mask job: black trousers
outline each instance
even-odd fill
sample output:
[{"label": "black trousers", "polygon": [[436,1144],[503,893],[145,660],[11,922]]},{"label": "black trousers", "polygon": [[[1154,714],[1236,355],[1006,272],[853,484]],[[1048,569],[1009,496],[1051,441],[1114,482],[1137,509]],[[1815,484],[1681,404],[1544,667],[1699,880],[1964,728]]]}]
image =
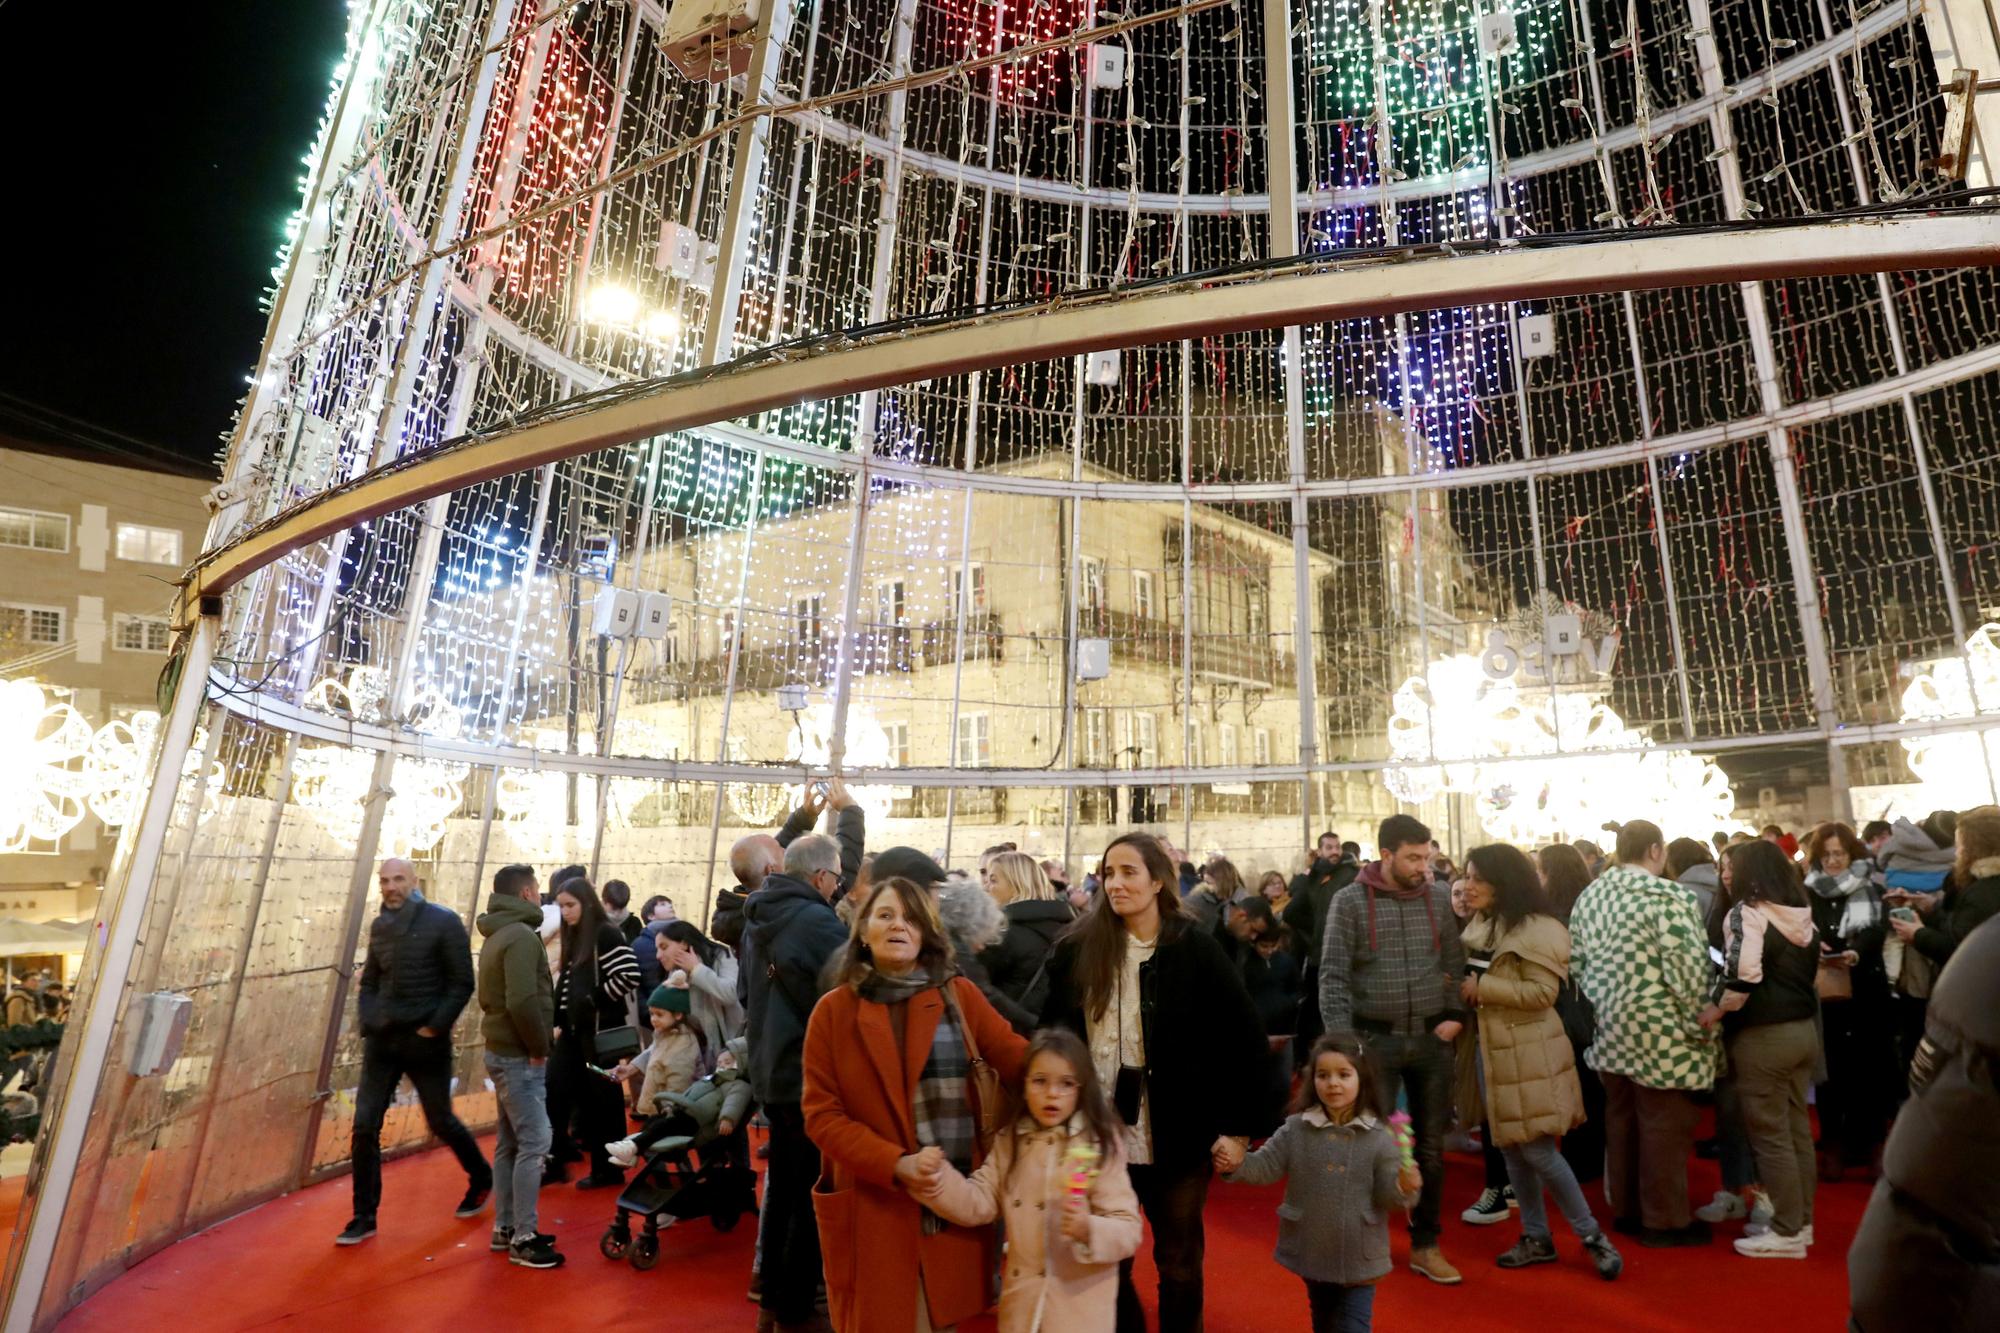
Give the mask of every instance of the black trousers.
[{"label": "black trousers", "polygon": [[1561,1154],[1580,1183],[1591,1183],[1604,1177],[1606,1145],[1604,1134],[1605,1108],[1604,1087],[1596,1072],[1585,1065],[1582,1049],[1575,1052],[1575,1070],[1581,1090],[1586,1118],[1584,1123],[1562,1136],[1560,1147]]},{"label": "black trousers", "polygon": [[[1203,1211],[1213,1168],[1211,1161],[1203,1159],[1191,1164],[1167,1166],[1135,1165],[1128,1169],[1138,1202],[1153,1231],[1153,1256],[1159,1279],[1159,1326],[1161,1333],[1198,1333],[1203,1324],[1205,1234],[1203,1226]],[[1120,1262],[1116,1333],[1145,1333],[1146,1324],[1132,1276],[1134,1260]]]},{"label": "black trousers", "polygon": [[[802,1322],[813,1316],[822,1274],[821,1248],[811,1194],[821,1170],[821,1153],[807,1136],[800,1104],[767,1104],[763,1110],[769,1125],[769,1153],[762,1231],[761,1273],[763,1278],[760,1306],[782,1324]],[[855,1243],[865,1249],[868,1238],[857,1236]]]},{"label": "black trousers", "polygon": [[1870,1167],[1886,1135],[1895,1104],[1896,1057],[1892,1018],[1886,995],[1876,994],[1826,1002],[1821,1005],[1828,1080],[1819,1090],[1822,1147],[1837,1154],[1841,1165],[1850,1168]]},{"label": "black trousers", "polygon": [[592,1174],[604,1177],[624,1174],[610,1159],[606,1144],[626,1138],[628,1131],[620,1086],[585,1067],[594,1060],[582,1037],[565,1031],[555,1044],[548,1070],[548,1103],[553,1139],[551,1159],[572,1160],[587,1155]]},{"label": "black trousers", "polygon": [[362,1065],[352,1135],[352,1179],[355,1217],[375,1218],[381,1197],[380,1131],[399,1081],[407,1075],[414,1087],[430,1132],[451,1149],[473,1185],[491,1187],[491,1170],[469,1130],[453,1113],[450,1094],[451,1044],[449,1034],[427,1039],[412,1028],[398,1028],[364,1036]]}]

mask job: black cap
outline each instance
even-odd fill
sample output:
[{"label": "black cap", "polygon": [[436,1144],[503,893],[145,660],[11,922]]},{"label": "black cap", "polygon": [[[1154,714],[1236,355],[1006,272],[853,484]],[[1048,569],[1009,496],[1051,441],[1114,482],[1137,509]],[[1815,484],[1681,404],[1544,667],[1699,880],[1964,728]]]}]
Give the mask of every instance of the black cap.
[{"label": "black cap", "polygon": [[927,888],[948,879],[948,874],[933,858],[917,849],[908,847],[895,847],[878,854],[873,861],[869,872],[870,882],[879,883],[892,878],[905,878]]}]

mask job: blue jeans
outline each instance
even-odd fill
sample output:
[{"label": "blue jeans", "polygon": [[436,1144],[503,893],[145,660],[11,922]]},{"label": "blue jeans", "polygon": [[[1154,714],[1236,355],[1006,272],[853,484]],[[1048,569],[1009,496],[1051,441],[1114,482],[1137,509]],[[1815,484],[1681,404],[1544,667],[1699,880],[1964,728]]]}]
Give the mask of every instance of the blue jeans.
[{"label": "blue jeans", "polygon": [[1409,1231],[1413,1250],[1437,1246],[1440,1233],[1444,1176],[1442,1145],[1445,1125],[1451,1114],[1452,1046],[1428,1031],[1406,1036],[1376,1031],[1365,1019],[1356,1022],[1372,1052],[1384,1107],[1395,1108],[1399,1086],[1407,1093],[1408,1109],[1413,1123],[1415,1157],[1422,1179],[1421,1194],[1410,1214]]},{"label": "blue jeans", "polygon": [[1374,1285],[1345,1286],[1340,1284],[1306,1279],[1311,1313],[1312,1333],[1371,1333]]},{"label": "blue jeans", "polygon": [[496,1093],[498,1135],[493,1160],[496,1230],[508,1230],[515,1238],[530,1238],[537,1234],[537,1202],[545,1160],[551,1148],[552,1132],[546,1105],[546,1063],[532,1063],[525,1057],[500,1056],[488,1051],[483,1058]]},{"label": "blue jeans", "polygon": [[1552,1240],[1543,1195],[1545,1189],[1554,1194],[1561,1211],[1576,1235],[1585,1241],[1599,1234],[1599,1226],[1567,1161],[1562,1157],[1554,1136],[1545,1136],[1520,1144],[1501,1147],[1520,1210],[1523,1236],[1546,1241]]}]

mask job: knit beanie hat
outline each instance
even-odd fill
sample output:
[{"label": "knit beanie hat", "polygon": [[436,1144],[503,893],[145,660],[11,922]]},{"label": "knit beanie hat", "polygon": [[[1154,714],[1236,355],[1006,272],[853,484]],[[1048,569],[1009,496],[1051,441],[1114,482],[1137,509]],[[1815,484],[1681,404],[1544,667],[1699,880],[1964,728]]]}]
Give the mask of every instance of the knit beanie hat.
[{"label": "knit beanie hat", "polygon": [[648,1001],[648,1008],[687,1015],[690,1011],[690,995],[687,989],[674,987],[662,984],[653,991]]}]

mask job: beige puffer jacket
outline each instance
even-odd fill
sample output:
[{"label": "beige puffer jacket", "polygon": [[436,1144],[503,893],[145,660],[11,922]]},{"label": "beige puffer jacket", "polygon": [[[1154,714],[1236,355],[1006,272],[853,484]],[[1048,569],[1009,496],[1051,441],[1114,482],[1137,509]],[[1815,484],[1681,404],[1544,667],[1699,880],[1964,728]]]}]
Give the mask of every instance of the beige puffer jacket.
[{"label": "beige puffer jacket", "polygon": [[1488,1119],[1496,1146],[1508,1146],[1565,1133],[1585,1121],[1580,1084],[1575,1071],[1574,1054],[1554,1005],[1569,968],[1570,938],[1567,929],[1556,918],[1537,913],[1500,934],[1497,921],[1482,914],[1467,926],[1463,939],[1467,950],[1492,950],[1491,968],[1480,978],[1478,996],[1479,1042]]}]

